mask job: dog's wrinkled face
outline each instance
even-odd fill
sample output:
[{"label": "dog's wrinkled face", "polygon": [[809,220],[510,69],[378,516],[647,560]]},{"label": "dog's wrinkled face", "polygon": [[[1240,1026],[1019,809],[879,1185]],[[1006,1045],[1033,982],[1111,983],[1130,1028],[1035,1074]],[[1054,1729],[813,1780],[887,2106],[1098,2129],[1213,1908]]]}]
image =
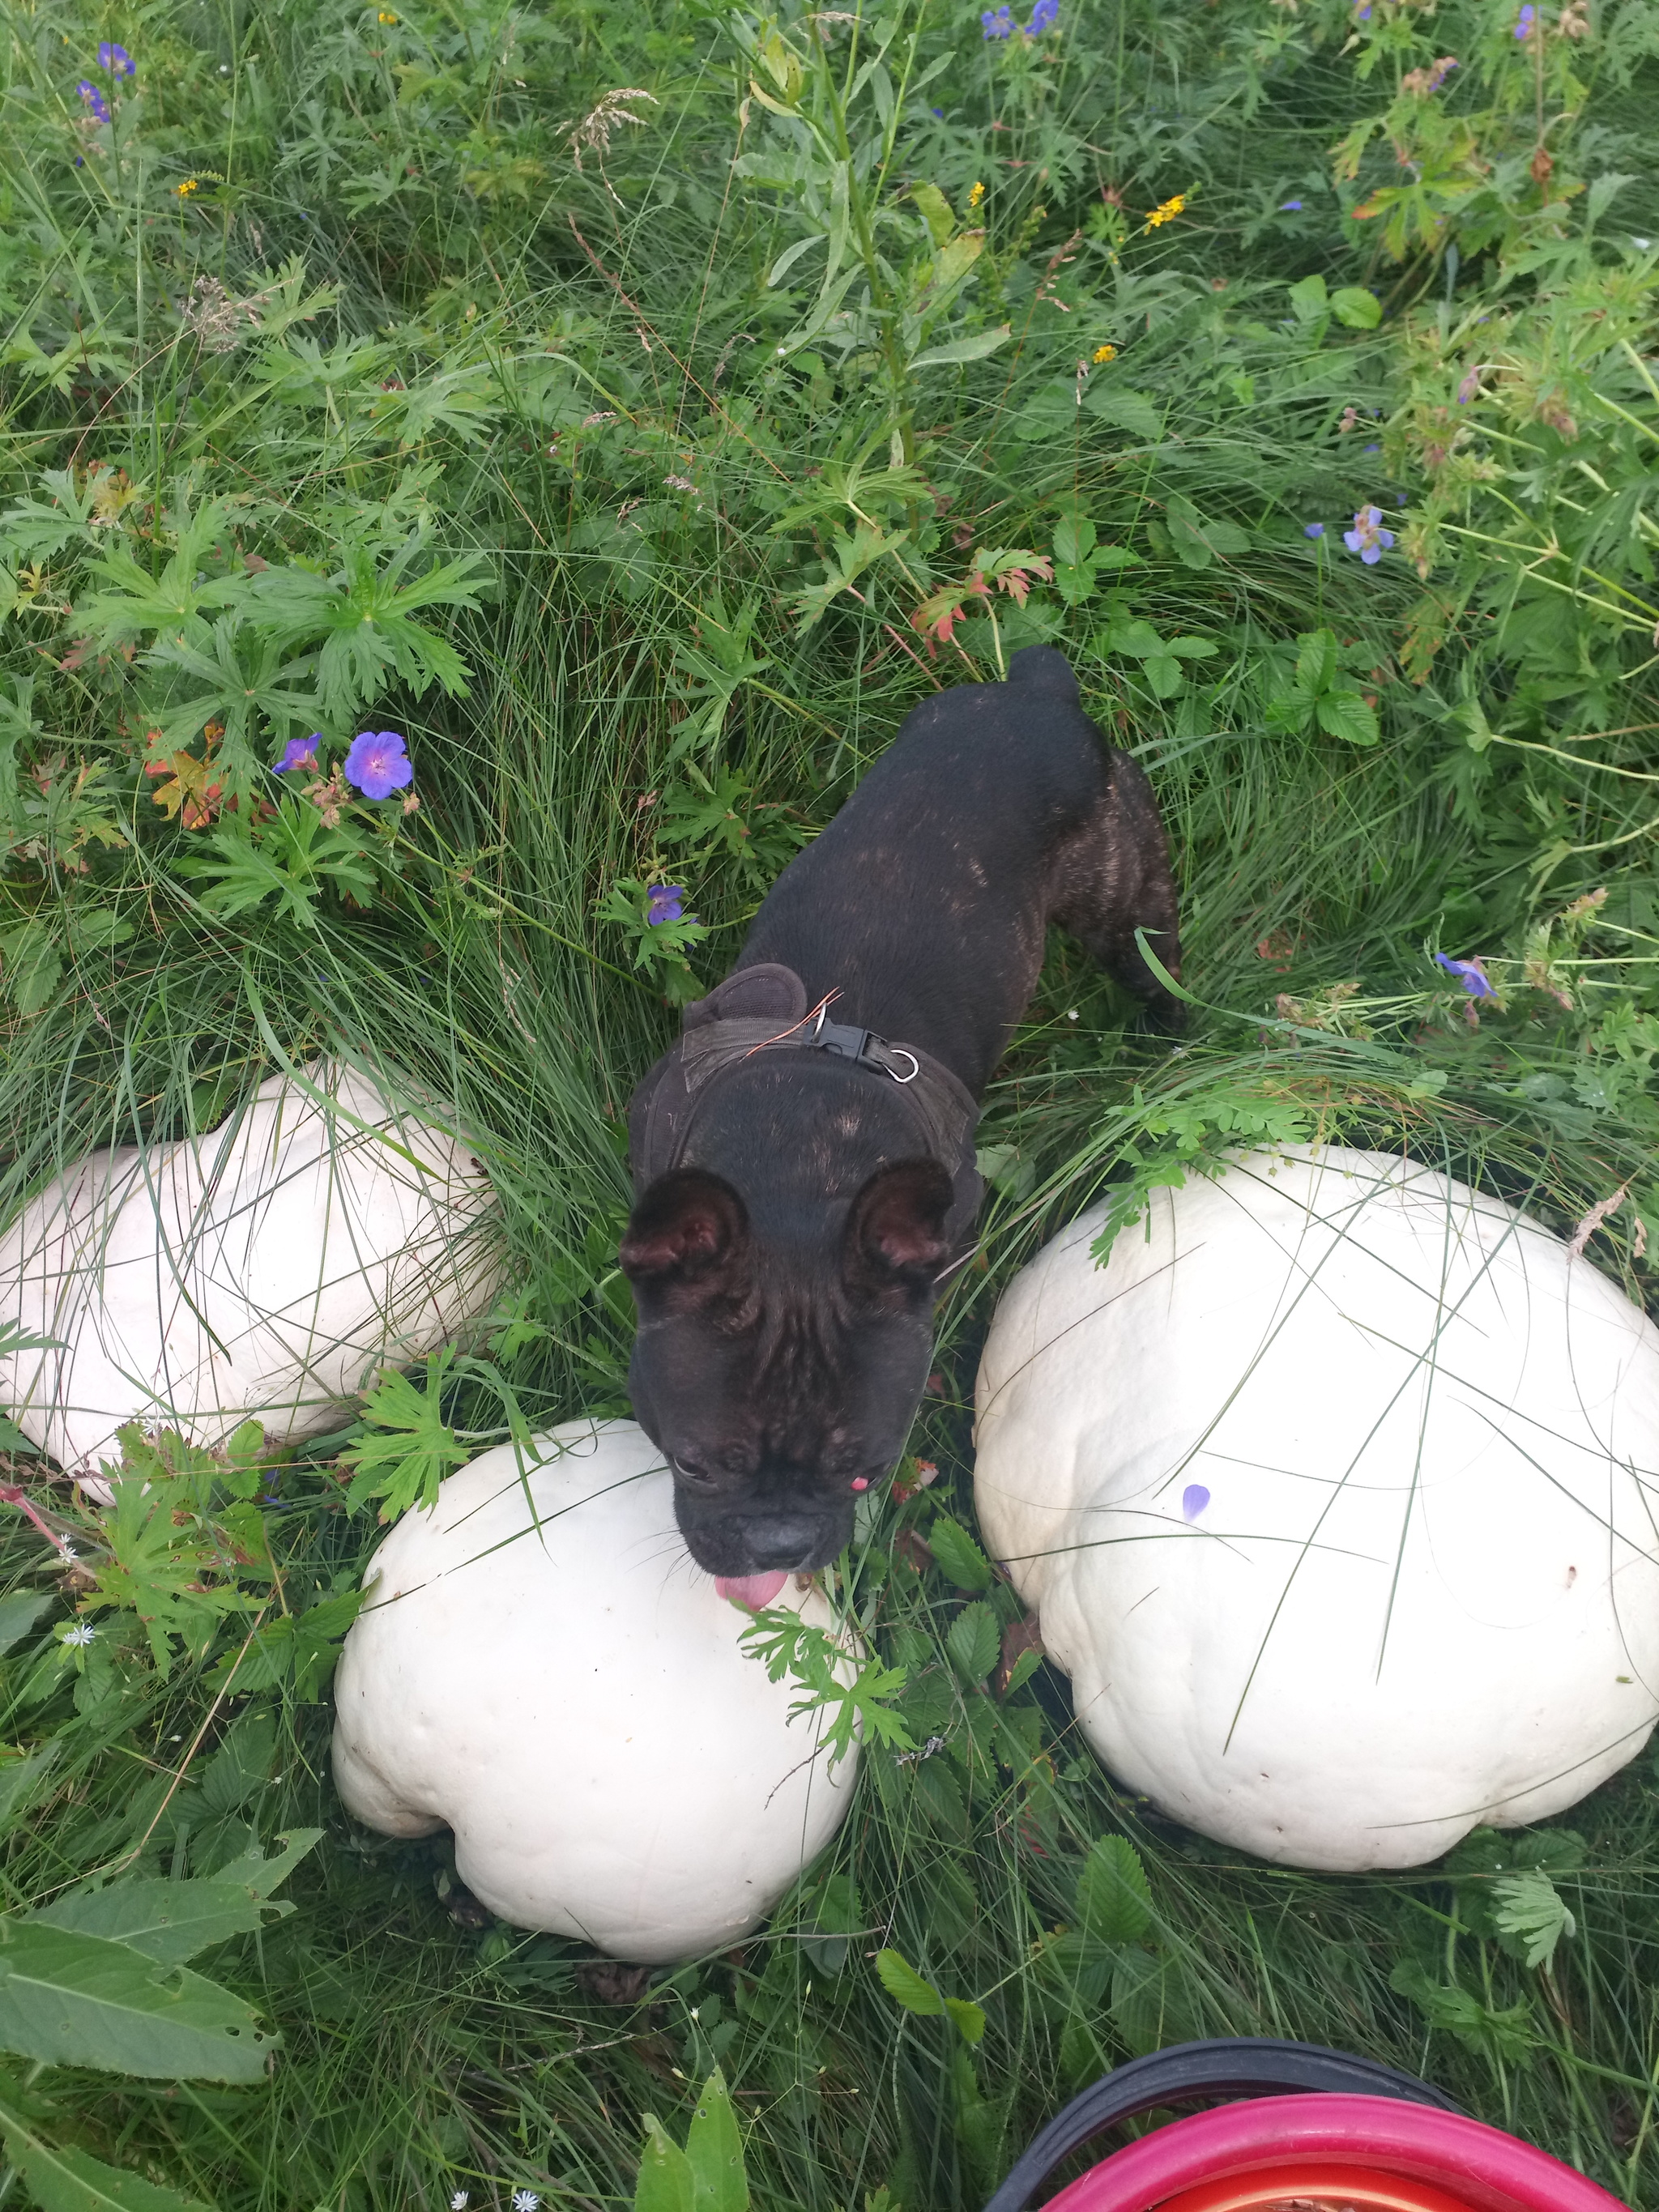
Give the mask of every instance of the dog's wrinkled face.
[{"label": "dog's wrinkled face", "polygon": [[950,1179],[937,1162],[919,1158],[879,1169],[834,1224],[829,1209],[799,1238],[758,1235],[738,1193],[725,1179],[699,1169],[678,1170],[653,1182],[636,1206],[619,1254],[640,1313],[629,1382],[635,1415],[673,1470],[677,1519],[695,1560],[717,1576],[735,1577],[827,1565],[850,1540],[856,1497],[889,1474],[900,1456],[929,1370],[935,1279],[948,1255],[945,1224],[952,1197]]}]

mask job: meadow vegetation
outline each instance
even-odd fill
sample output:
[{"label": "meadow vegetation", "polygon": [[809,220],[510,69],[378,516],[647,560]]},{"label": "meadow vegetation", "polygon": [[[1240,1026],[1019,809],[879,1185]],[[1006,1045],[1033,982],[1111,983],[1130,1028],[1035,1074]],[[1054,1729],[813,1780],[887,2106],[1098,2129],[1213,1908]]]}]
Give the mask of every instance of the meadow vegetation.
[{"label": "meadow vegetation", "polygon": [[[1300,2035],[1419,2069],[1644,2208],[1659,2206],[1659,1782],[1646,1755],[1562,1824],[1403,1878],[1316,1879],[1230,1856],[1117,1793],[1077,1741],[1060,1679],[1018,1656],[1018,1607],[973,1540],[969,1420],[975,1353],[999,1287],[1048,1233],[1110,1189],[1116,1218],[1241,1141],[1325,1137],[1412,1152],[1588,1233],[1588,1260],[1650,1298],[1659,1258],[1659,754],[1657,15],[1639,0],[1036,0],[1032,14],[899,0],[762,17],[696,1],[0,0],[0,1219],[84,1151],[210,1128],[264,1075],[332,1049],[452,1107],[500,1189],[514,1284],[483,1340],[371,1395],[341,1432],[281,1464],[133,1443],[125,1503],[100,1516],[4,1434],[0,1966],[98,1939],[199,1977],[191,2034],[159,2051],[143,1981],[58,2042],[0,1974],[0,2202],[264,2211],[632,2203],[651,2112],[654,2187],[715,2063],[731,2086],[757,2206],[924,2212],[975,2206],[1070,2089],[1127,2055],[1194,2034]],[[1179,1053],[1137,1033],[1124,1000],[1062,941],[987,1104],[982,1256],[952,1288],[913,1454],[837,1580],[889,1669],[853,1816],[833,1852],[741,1950],[648,1977],[495,1923],[459,1889],[445,1843],[395,1844],[350,1826],[328,1782],[328,1674],[382,1516],[480,1442],[625,1405],[632,1307],[613,1257],[628,1200],[623,1109],[687,997],[722,974],[769,880],[839,805],[917,700],[1042,640],[1065,647],[1095,716],[1155,780],[1183,879],[1192,1031]],[[196,1917],[152,1927],[171,1882]]]}]

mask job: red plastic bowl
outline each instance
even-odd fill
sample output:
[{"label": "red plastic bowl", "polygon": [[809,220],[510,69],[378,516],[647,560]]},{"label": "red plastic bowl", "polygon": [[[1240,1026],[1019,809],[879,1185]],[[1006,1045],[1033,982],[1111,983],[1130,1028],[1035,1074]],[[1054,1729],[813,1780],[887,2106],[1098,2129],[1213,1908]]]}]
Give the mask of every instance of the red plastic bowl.
[{"label": "red plastic bowl", "polygon": [[1620,2201],[1551,2155],[1466,2117],[1396,2099],[1328,2094],[1279,2095],[1236,2102],[1170,2123],[1116,2153],[1051,2199],[1044,2212],[1241,2212],[1285,2207],[1289,2201],[1353,2212],[1620,2212]]}]

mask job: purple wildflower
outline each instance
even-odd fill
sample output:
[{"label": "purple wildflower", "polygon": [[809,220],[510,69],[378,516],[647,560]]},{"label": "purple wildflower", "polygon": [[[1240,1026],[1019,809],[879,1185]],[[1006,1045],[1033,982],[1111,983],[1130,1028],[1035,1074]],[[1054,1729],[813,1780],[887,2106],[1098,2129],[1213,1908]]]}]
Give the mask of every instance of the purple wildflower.
[{"label": "purple wildflower", "polygon": [[1357,20],[1360,21],[1366,21],[1370,20],[1373,10],[1369,4],[1359,9],[1357,12]]},{"label": "purple wildflower", "polygon": [[412,782],[413,768],[406,755],[404,739],[399,733],[386,731],[375,732],[363,732],[355,738],[344,760],[343,771],[346,779],[371,800],[380,800]]},{"label": "purple wildflower", "polygon": [[940,107],[932,106],[929,112],[936,118],[944,120],[944,111]]},{"label": "purple wildflower", "polygon": [[118,77],[131,77],[136,76],[136,65],[127,50],[119,44],[107,41],[100,44],[98,50],[99,65]]},{"label": "purple wildflower", "polygon": [[1462,960],[1453,958],[1443,953],[1434,955],[1435,962],[1446,972],[1457,979],[1472,999],[1494,999],[1497,994],[1479,959]]},{"label": "purple wildflower", "polygon": [[1304,203],[1299,198],[1294,198],[1279,204],[1279,211],[1284,212],[1287,211],[1304,212]]},{"label": "purple wildflower", "polygon": [[985,40],[1001,40],[1010,37],[1014,27],[1011,5],[1004,4],[994,10],[981,11],[981,18]]},{"label": "purple wildflower", "polygon": [[1443,57],[1436,61],[1428,70],[1427,88],[1431,94],[1440,89],[1449,74],[1461,65],[1455,57]]},{"label": "purple wildflower", "polygon": [[1469,370],[1460,382],[1457,390],[1456,398],[1458,404],[1467,404],[1480,394],[1481,371],[1480,365]]},{"label": "purple wildflower", "polygon": [[679,921],[684,916],[684,887],[672,884],[651,886],[647,893],[647,921],[651,926]]},{"label": "purple wildflower", "polygon": [[1367,453],[1375,453],[1381,450],[1380,444],[1373,443],[1368,445],[1363,449]]},{"label": "purple wildflower", "polygon": [[1035,0],[1030,21],[1025,27],[1027,36],[1035,37],[1049,29],[1056,27],[1059,10],[1059,0]]},{"label": "purple wildflower", "polygon": [[286,744],[282,753],[272,764],[274,773],[285,773],[296,769],[318,769],[317,749],[323,742],[322,733],[317,732],[305,738],[291,738]]},{"label": "purple wildflower", "polygon": [[1182,1504],[1182,1516],[1188,1522],[1195,1521],[1211,1502],[1211,1492],[1204,1485],[1194,1484],[1187,1486],[1183,1492]]},{"label": "purple wildflower", "polygon": [[82,79],[75,88],[91,115],[101,125],[110,120],[110,111],[99,88],[89,81]]},{"label": "purple wildflower", "polygon": [[1324,536],[1326,526],[1322,522],[1314,522],[1304,526],[1304,536],[1310,539],[1320,539]]},{"label": "purple wildflower", "polygon": [[1353,528],[1344,533],[1344,543],[1349,550],[1358,554],[1364,565],[1375,566],[1380,560],[1383,550],[1392,548],[1395,543],[1395,534],[1381,526],[1382,520],[1382,512],[1377,507],[1367,505],[1355,513]]},{"label": "purple wildflower", "polygon": [[1524,42],[1533,34],[1536,16],[1535,8],[1530,4],[1521,7],[1512,34],[1517,40]]}]

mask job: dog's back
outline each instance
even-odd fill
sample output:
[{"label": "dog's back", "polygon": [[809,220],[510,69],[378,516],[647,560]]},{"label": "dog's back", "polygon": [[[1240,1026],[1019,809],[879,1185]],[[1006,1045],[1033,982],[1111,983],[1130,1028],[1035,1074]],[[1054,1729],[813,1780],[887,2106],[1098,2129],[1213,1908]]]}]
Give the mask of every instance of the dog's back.
[{"label": "dog's back", "polygon": [[1178,975],[1179,951],[1164,835],[1150,787],[1136,763],[1109,744],[1082,708],[1071,665],[1054,647],[1035,647],[1012,655],[1007,683],[956,687],[921,702],[828,827],[784,872],[758,912],[736,967],[780,962],[802,975],[811,1004],[836,991],[835,1016],[918,1045],[952,1067],[976,1094],[984,1086],[1034,988],[1050,921],[1074,931],[1108,969],[1167,1020],[1169,996],[1141,962],[1133,932],[1146,927],[1164,966]]}]

